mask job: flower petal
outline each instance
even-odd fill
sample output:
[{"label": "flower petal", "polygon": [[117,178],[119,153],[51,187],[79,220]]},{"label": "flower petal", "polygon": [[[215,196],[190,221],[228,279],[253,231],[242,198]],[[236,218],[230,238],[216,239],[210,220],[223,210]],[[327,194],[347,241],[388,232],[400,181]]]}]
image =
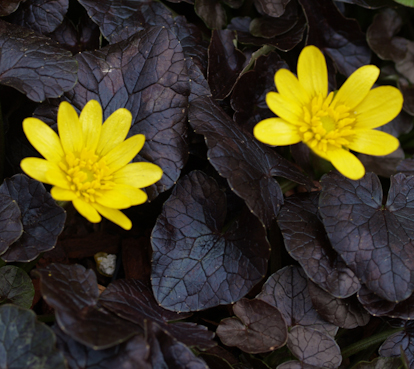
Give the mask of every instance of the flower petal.
[{"label": "flower petal", "polygon": [[52,129],[46,124],[40,120],[35,118],[26,118],[23,122],[23,129],[29,141],[36,150],[46,159],[50,161],[55,163],[59,162],[64,155],[64,153],[59,137],[53,129]]},{"label": "flower petal", "polygon": [[399,145],[399,140],[393,136],[387,133],[381,131],[375,130],[356,130],[354,136],[352,136],[352,141],[347,145],[350,149],[364,154],[371,155],[376,155],[378,156],[387,155],[393,152],[398,149]]},{"label": "flower petal", "polygon": [[72,201],[77,197],[75,193],[71,190],[65,189],[55,186],[53,186],[50,192],[53,198],[58,201]]},{"label": "flower petal", "polygon": [[132,223],[129,218],[125,216],[125,214],[120,211],[116,209],[111,209],[96,203],[93,204],[95,205],[93,205],[99,213],[101,213],[104,217],[123,228],[126,230],[130,230],[132,227]]},{"label": "flower petal", "polygon": [[297,127],[279,118],[270,118],[262,121],[257,124],[254,128],[253,132],[255,137],[260,141],[270,145],[279,146],[295,144],[301,141],[301,137],[299,136]]},{"label": "flower petal", "polygon": [[125,209],[131,207],[132,203],[131,199],[120,191],[116,189],[112,190],[108,190],[100,192],[102,196],[96,197],[96,202],[104,206],[109,208],[120,209]]},{"label": "flower petal", "polygon": [[135,162],[127,165],[114,173],[113,174],[115,183],[129,185],[138,188],[142,188],[150,186],[156,182],[161,179],[163,173],[162,169],[158,166],[154,164],[145,162]]},{"label": "flower petal", "polygon": [[89,221],[93,223],[97,223],[101,221],[101,217],[97,211],[90,203],[86,203],[86,202],[79,198],[75,198],[73,201],[73,204],[77,211]]},{"label": "flower petal", "polygon": [[345,176],[353,180],[357,180],[362,178],[365,173],[365,169],[363,165],[360,161],[355,155],[344,149],[337,148],[330,150],[329,149],[327,153],[329,160],[338,171]]},{"label": "flower petal", "polygon": [[89,150],[94,151],[98,144],[101,132],[102,124],[102,110],[101,106],[98,101],[94,100],[90,100],[84,107],[79,117],[79,121],[82,128],[83,138],[84,142],[83,143],[85,148]]},{"label": "flower petal", "polygon": [[291,100],[296,101],[300,104],[305,105],[310,102],[310,97],[306,91],[303,87],[299,82],[297,78],[293,73],[286,69],[279,69],[275,75],[275,82],[278,92],[285,97]]},{"label": "flower petal", "polygon": [[146,192],[142,191],[142,190],[132,186],[119,184],[120,185],[115,185],[113,191],[117,191],[128,197],[131,203],[131,206],[139,205],[142,204],[147,201],[148,196],[147,196]]},{"label": "flower petal", "polygon": [[80,152],[82,148],[83,142],[82,131],[78,115],[75,109],[68,102],[64,101],[60,105],[58,111],[58,116],[57,118],[59,135],[61,140],[62,146],[65,152],[65,153],[74,152]]},{"label": "flower petal", "polygon": [[299,56],[297,68],[298,80],[311,98],[320,95],[324,98],[328,95],[328,75],[326,61],[324,55],[317,47],[310,45],[303,49]]},{"label": "flower petal", "polygon": [[121,143],[105,155],[105,160],[106,164],[109,168],[109,174],[110,174],[118,170],[130,162],[138,153],[142,148],[145,142],[145,135],[139,134],[131,137]]},{"label": "flower petal", "polygon": [[335,96],[332,104],[341,105],[346,105],[349,109],[353,109],[364,100],[367,96],[370,90],[379,76],[379,68],[373,65],[366,65],[359,68],[353,73],[349,77],[341,87]]},{"label": "flower petal", "polygon": [[56,164],[40,158],[28,157],[30,158],[25,158],[21,161],[20,165],[23,171],[29,176],[41,182],[49,184],[55,184],[51,181],[47,175],[48,173],[57,171],[61,172],[60,168]]},{"label": "flower petal", "polygon": [[124,141],[131,127],[132,117],[131,113],[127,109],[121,108],[110,115],[103,124],[99,141],[96,151],[97,154],[103,156],[113,149],[119,144]]},{"label": "flower petal", "polygon": [[269,108],[277,115],[281,118],[288,122],[292,124],[301,124],[299,123],[302,119],[303,113],[303,109],[299,102],[294,100],[289,99],[283,95],[275,92],[269,92],[266,96],[266,102]]},{"label": "flower petal", "polygon": [[364,129],[370,129],[379,127],[389,122],[397,116],[402,109],[403,101],[403,97],[401,93],[397,88],[390,86],[381,86],[371,90],[363,101],[354,108],[356,115],[356,120],[355,129],[363,128]]}]

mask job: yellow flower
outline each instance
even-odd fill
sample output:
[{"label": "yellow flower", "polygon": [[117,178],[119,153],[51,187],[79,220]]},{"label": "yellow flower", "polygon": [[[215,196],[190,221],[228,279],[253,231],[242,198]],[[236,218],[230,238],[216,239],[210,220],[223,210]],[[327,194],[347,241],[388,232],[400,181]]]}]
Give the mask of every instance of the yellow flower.
[{"label": "yellow flower", "polygon": [[147,200],[147,194],[139,188],[151,186],[162,177],[162,170],[154,164],[141,162],[127,164],[134,158],[144,145],[145,137],[141,134],[133,136],[125,140],[131,126],[132,118],[130,111],[122,108],[117,110],[102,124],[102,110],[100,104],[92,99],[86,104],[79,117],[72,105],[66,102],[60,104],[57,117],[59,137],[48,125],[35,118],[26,118],[23,123],[23,129],[29,141],[42,155],[45,159],[37,158],[24,158],[20,164],[24,172],[36,180],[52,185],[51,194],[54,199],[61,201],[72,201],[74,206],[85,218],[94,223],[101,222],[101,215],[127,230],[132,228],[132,222],[119,210],[143,203]]},{"label": "yellow flower", "polygon": [[278,92],[269,92],[266,97],[267,106],[279,117],[266,119],[258,123],[254,129],[254,135],[258,140],[271,145],[289,145],[303,142],[319,156],[331,162],[337,170],[350,179],[357,180],[364,176],[365,168],[356,156],[348,151],[351,150],[370,155],[388,155],[399,147],[399,140],[386,133],[374,129],[387,123],[397,116],[403,105],[403,96],[397,88],[390,86],[381,86],[370,90],[379,76],[379,69],[372,65],[366,65],[356,70],[346,81],[336,94],[332,92],[328,93],[328,79],[326,61],[321,51],[314,46],[307,46],[302,51],[299,57],[297,69],[298,78],[286,69],[279,69],[275,75],[275,82]]}]

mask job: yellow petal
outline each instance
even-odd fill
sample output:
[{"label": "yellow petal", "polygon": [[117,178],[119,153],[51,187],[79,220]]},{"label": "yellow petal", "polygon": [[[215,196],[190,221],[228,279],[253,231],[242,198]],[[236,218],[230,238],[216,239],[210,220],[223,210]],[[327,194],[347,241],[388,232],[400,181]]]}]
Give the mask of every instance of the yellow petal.
[{"label": "yellow petal", "polygon": [[142,204],[147,201],[147,194],[143,191],[142,190],[132,186],[120,184],[116,184],[112,191],[117,191],[128,197],[131,203],[131,206],[139,205]]},{"label": "yellow petal", "polygon": [[94,151],[98,144],[100,136],[102,125],[102,110],[101,106],[98,101],[94,100],[90,100],[84,107],[80,115],[79,119],[83,134],[83,141],[84,147],[90,150]]},{"label": "yellow petal", "polygon": [[77,211],[89,221],[93,223],[97,223],[101,221],[101,217],[97,211],[90,203],[86,203],[86,202],[79,198],[75,198],[73,201],[73,204]]},{"label": "yellow petal", "polygon": [[47,173],[51,172],[60,171],[59,167],[56,164],[40,158],[29,157],[22,160],[20,164],[23,171],[29,176],[41,182],[49,184],[55,184],[51,182],[47,175]]},{"label": "yellow petal", "polygon": [[279,118],[270,118],[264,120],[260,122],[255,126],[253,131],[254,135],[258,140],[267,144],[275,146],[279,146],[295,144],[301,141],[301,137],[299,136],[297,127],[291,124],[290,124]]},{"label": "yellow petal", "polygon": [[80,152],[83,144],[82,131],[77,112],[75,110],[68,102],[62,101],[59,107],[57,120],[58,124],[58,128],[59,134],[63,148],[66,153],[72,152]]},{"label": "yellow petal", "polygon": [[310,45],[303,49],[299,56],[297,70],[298,78],[300,83],[311,98],[320,95],[325,98],[328,93],[328,76],[326,62],[324,55],[317,47]]},{"label": "yellow petal", "polygon": [[115,183],[129,185],[138,188],[143,188],[151,185],[161,179],[163,173],[161,168],[155,164],[143,162],[137,162],[129,164],[124,167],[113,173]]},{"label": "yellow petal", "polygon": [[401,93],[397,88],[390,86],[381,86],[371,90],[363,101],[358,105],[354,109],[356,116],[356,120],[355,129],[363,128],[366,129],[370,129],[379,127],[389,122],[397,116],[402,109],[403,101],[403,97]]},{"label": "yellow petal", "polygon": [[64,155],[63,149],[58,135],[46,124],[40,120],[35,118],[26,118],[23,122],[23,129],[29,141],[36,150],[46,159],[52,162],[59,162]]},{"label": "yellow petal", "polygon": [[367,96],[370,90],[377,79],[379,75],[379,68],[373,65],[367,65],[358,69],[353,73],[349,77],[341,87],[335,96],[333,102],[337,106],[342,104],[346,106],[350,109],[353,109],[364,100]]},{"label": "yellow petal", "polygon": [[303,114],[303,110],[301,106],[298,101],[293,100],[289,99],[283,95],[275,92],[269,92],[266,96],[266,102],[269,108],[277,115],[281,118],[288,122],[292,124],[299,124],[300,121]]},{"label": "yellow petal", "polygon": [[365,173],[365,169],[363,165],[360,161],[355,155],[344,149],[337,148],[328,151],[327,153],[329,160],[338,171],[345,176],[353,180],[357,180],[362,178]]},{"label": "yellow petal", "polygon": [[370,155],[376,155],[378,156],[387,155],[395,151],[399,146],[399,140],[393,136],[387,133],[381,131],[373,130],[356,130],[354,135],[348,146],[352,150],[365,154]]},{"label": "yellow petal", "polygon": [[77,197],[75,193],[73,191],[66,189],[61,188],[56,186],[53,186],[50,192],[53,198],[58,201],[72,201]]},{"label": "yellow petal", "polygon": [[145,136],[141,134],[135,135],[129,138],[117,146],[107,154],[105,156],[106,165],[109,167],[109,174],[110,174],[118,170],[130,162],[138,153],[142,148],[145,142]]},{"label": "yellow petal", "polygon": [[279,69],[275,75],[275,82],[278,92],[282,95],[288,99],[295,101],[295,100],[300,104],[304,105],[310,103],[310,98],[307,92],[299,82],[296,76],[287,69]]},{"label": "yellow petal", "polygon": [[129,218],[125,216],[125,214],[120,211],[116,209],[111,209],[96,203],[93,205],[96,209],[100,213],[106,218],[114,223],[118,225],[126,230],[130,230],[132,227],[132,223]]},{"label": "yellow petal", "polygon": [[98,146],[96,151],[98,155],[104,156],[105,155],[119,144],[124,141],[131,127],[132,117],[131,113],[127,109],[121,108],[110,115],[103,124],[99,141]]},{"label": "yellow petal", "polygon": [[110,190],[102,191],[101,194],[103,195],[96,198],[96,202],[104,206],[109,208],[120,209],[124,209],[128,208],[132,206],[132,202],[131,199],[120,191],[115,189],[116,190]]}]

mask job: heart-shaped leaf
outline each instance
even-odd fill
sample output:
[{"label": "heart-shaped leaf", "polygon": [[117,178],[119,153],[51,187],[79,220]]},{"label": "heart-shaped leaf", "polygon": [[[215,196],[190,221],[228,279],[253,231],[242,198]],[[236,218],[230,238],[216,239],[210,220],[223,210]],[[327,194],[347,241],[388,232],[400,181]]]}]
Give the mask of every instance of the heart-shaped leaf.
[{"label": "heart-shaped leaf", "polygon": [[283,235],[286,248],[289,253],[294,259],[298,261],[310,279],[332,295],[341,298],[349,297],[355,293],[360,289],[360,284],[357,277],[345,264],[332,247],[328,239],[323,225],[318,216],[318,211],[319,193],[314,192],[312,193],[295,195],[285,199],[285,203],[278,217],[278,223]]},{"label": "heart-shaped leaf", "polygon": [[35,292],[31,279],[23,269],[11,265],[7,265],[0,268],[0,304],[8,303],[12,303],[24,308],[31,308],[32,303]]},{"label": "heart-shaped leaf", "polygon": [[175,187],[170,198],[166,201],[152,233],[153,260],[152,267],[152,286],[156,300],[165,308],[174,311],[196,311],[223,304],[228,304],[237,301],[248,293],[252,287],[264,277],[270,250],[263,225],[249,212],[244,212],[239,219],[233,222],[227,230],[223,231],[224,222],[226,215],[226,197],[215,180],[199,171],[194,171],[180,180]]},{"label": "heart-shaped leaf", "polygon": [[391,185],[385,207],[382,206],[382,189],[378,177],[372,173],[367,173],[361,180],[353,181],[337,173],[332,172],[321,178],[322,190],[319,203],[321,215],[329,238],[333,247],[340,255],[347,265],[370,290],[386,300],[397,302],[407,299],[412,293],[414,289],[414,221],[411,215],[414,207],[414,177],[401,174],[391,177]]},{"label": "heart-shaped leaf", "polygon": [[[197,346],[202,349],[206,349],[216,346],[215,342],[213,341],[214,333],[209,331],[203,326],[188,322],[175,322],[191,315],[189,314],[178,314],[164,309],[157,304],[149,286],[141,281],[133,279],[118,280],[110,284],[100,296],[100,302],[103,306],[125,319],[133,322],[144,328],[144,321],[149,320],[154,321],[164,330],[169,332],[173,337],[189,346]],[[176,321],[169,325],[168,321]]]},{"label": "heart-shaped leaf", "polygon": [[73,88],[77,80],[77,62],[72,56],[70,52],[63,49],[57,43],[46,37],[37,35],[32,31],[26,28],[10,24],[0,20],[0,48],[1,52],[0,67],[0,83],[7,86],[10,86],[27,95],[28,98],[37,102],[41,102],[47,98],[55,98],[61,96],[64,92]]},{"label": "heart-shaped leaf", "polygon": [[273,176],[281,176],[302,184],[312,186],[311,182],[297,169],[288,161],[267,146],[259,142],[250,134],[241,130],[214,102],[211,98],[205,97],[191,101],[189,115],[189,121],[195,132],[205,136],[208,149],[208,159],[221,176],[227,179],[231,189],[244,200],[249,208],[266,226],[270,227],[272,220],[276,217],[283,202],[283,195],[279,185]]},{"label": "heart-shaped leaf", "polygon": [[35,312],[16,306],[7,304],[0,307],[0,331],[1,363],[2,368],[24,369],[28,368],[35,369],[65,369],[66,367],[62,353],[55,348],[55,344],[56,340],[53,332],[47,325],[37,322]]},{"label": "heart-shaped leaf", "polygon": [[28,28],[40,34],[47,34],[53,32],[62,22],[69,6],[69,0],[25,0],[13,14],[9,19],[13,24],[17,24],[23,27]]},{"label": "heart-shaped leaf", "polygon": [[312,282],[308,280],[308,286],[313,305],[319,314],[327,321],[342,328],[351,329],[368,324],[370,316],[357,300],[356,296],[344,299],[336,298],[316,285]]},{"label": "heart-shaped leaf", "polygon": [[287,345],[293,354],[301,361],[319,368],[333,369],[338,368],[342,361],[341,350],[333,338],[317,330],[299,325],[292,328],[289,332]]},{"label": "heart-shaped leaf", "polygon": [[255,3],[256,8],[260,14],[267,15],[273,17],[277,17],[275,18],[282,16],[285,11],[286,6],[287,6],[290,1],[291,0],[254,0],[254,5]]},{"label": "heart-shaped leaf", "polygon": [[7,178],[0,187],[0,196],[5,195],[10,197],[16,202],[20,209],[23,232],[22,236],[7,249],[1,256],[3,260],[10,262],[18,261],[27,262],[36,258],[40,253],[51,250],[55,247],[59,234],[62,232],[66,218],[66,212],[60,207],[46,190],[43,184],[22,174],[17,174],[11,178]]},{"label": "heart-shaped leaf", "polygon": [[111,347],[123,342],[137,333],[142,333],[142,329],[131,322],[122,319],[108,311],[98,304],[99,292],[95,273],[91,270],[86,270],[83,266],[75,264],[71,265],[55,264],[50,264],[46,268],[34,270],[34,274],[41,278],[40,288],[43,297],[48,304],[55,309],[57,321],[61,329],[77,341],[94,349],[103,349]]},{"label": "heart-shaped leaf", "polygon": [[334,336],[339,328],[323,320],[313,306],[309,292],[307,279],[305,273],[300,267],[294,266],[288,266],[283,268],[271,275],[263,286],[261,291],[256,298],[264,301],[278,308],[287,323],[288,327],[292,327],[297,325],[306,326],[320,330]]},{"label": "heart-shaped leaf", "polygon": [[217,329],[217,334],[223,343],[227,346],[236,346],[245,352],[253,354],[271,351],[283,346],[287,340],[287,328],[285,320],[279,310],[273,306],[259,299],[250,300],[246,299],[242,299],[233,306],[233,310],[237,318],[227,318],[222,320]]}]

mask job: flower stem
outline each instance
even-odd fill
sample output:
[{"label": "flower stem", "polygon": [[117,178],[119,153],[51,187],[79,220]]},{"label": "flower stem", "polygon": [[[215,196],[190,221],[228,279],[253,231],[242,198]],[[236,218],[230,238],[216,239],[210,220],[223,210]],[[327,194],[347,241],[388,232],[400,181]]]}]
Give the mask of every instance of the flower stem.
[{"label": "flower stem", "polygon": [[372,336],[359,341],[349,346],[342,350],[342,355],[343,359],[347,358],[374,345],[381,343],[391,335],[401,331],[405,328],[396,328],[390,330],[384,331]]}]

